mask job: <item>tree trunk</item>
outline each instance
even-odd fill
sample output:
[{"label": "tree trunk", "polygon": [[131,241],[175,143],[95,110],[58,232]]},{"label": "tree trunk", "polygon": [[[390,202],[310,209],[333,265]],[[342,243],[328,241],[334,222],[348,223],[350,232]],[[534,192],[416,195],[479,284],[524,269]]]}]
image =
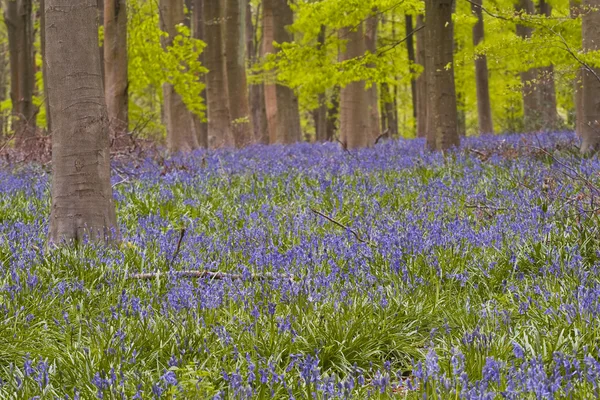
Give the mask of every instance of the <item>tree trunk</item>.
[{"label": "tree trunk", "polygon": [[[582,74],[584,69],[580,66],[577,70],[576,77],[573,83],[574,87],[574,96],[575,112],[574,110],[575,118],[575,130],[577,135],[581,138],[581,122],[583,118],[583,97],[582,82],[583,78]],[[581,0],[570,0],[570,12],[571,18],[578,18],[581,12]]]},{"label": "tree trunk", "polygon": [[4,17],[8,32],[11,79],[11,88],[10,92],[13,108],[14,123],[13,128],[17,146],[26,146],[28,141],[35,136],[35,119],[37,111],[33,103],[33,96],[35,81],[34,48],[34,30],[32,16],[32,0],[12,0],[5,3],[5,12]]},{"label": "tree trunk", "polygon": [[[494,132],[489,89],[489,76],[488,72],[487,59],[485,54],[480,54],[475,60],[476,87],[477,95],[478,120],[479,130],[479,134],[493,134]],[[473,43],[476,48],[484,39],[484,25],[482,7],[482,0],[473,0],[471,7],[473,13],[478,19],[477,23],[473,26]]]},{"label": "tree trunk", "polygon": [[[406,40],[408,59],[411,66],[416,63],[415,49],[414,45],[413,32],[414,29],[413,24],[413,19],[412,15],[407,14],[405,17],[406,34],[407,40]],[[417,84],[414,76],[411,80],[411,97],[412,101],[413,117],[416,123],[417,115]]]},{"label": "tree trunk", "polygon": [[[5,42],[0,42],[0,103],[6,100],[7,96],[7,90],[8,86],[7,77],[9,76],[7,59],[6,57],[7,51],[7,47]],[[5,126],[6,122],[4,117],[4,113],[0,110],[0,140],[3,139],[6,132]]]},{"label": "tree trunk", "polygon": [[51,117],[49,109],[49,99],[47,85],[46,59],[45,20],[45,0],[40,0],[40,46],[42,62],[43,90],[44,100],[44,104],[46,116],[46,129],[49,134],[52,130]]},{"label": "tree trunk", "polygon": [[[381,134],[381,120],[379,112],[379,97],[377,83],[373,82],[368,91],[369,128],[369,132],[371,143],[374,143]],[[368,52],[375,55],[377,51],[377,44],[378,26],[379,20],[375,9],[374,8],[373,13],[366,21],[365,25],[366,29],[365,36],[365,47]]]},{"label": "tree trunk", "polygon": [[[318,108],[313,111],[313,116],[315,128],[315,138],[317,142],[325,142],[327,139],[327,104],[325,92],[318,95]],[[322,53],[321,57],[325,58],[327,54],[323,53],[323,48],[325,43],[326,27],[325,25],[321,25],[321,29],[318,36],[318,50]]]},{"label": "tree trunk", "polygon": [[[524,127],[526,132],[537,131],[541,129],[541,117],[539,99],[535,83],[539,73],[535,67],[520,73],[522,89],[524,120]],[[531,0],[520,0],[517,6],[517,11],[529,14],[534,14],[534,6]],[[524,40],[530,38],[533,31],[531,27],[521,25],[517,25],[516,30],[518,35]]]},{"label": "tree trunk", "polygon": [[[556,90],[555,85],[553,64],[538,69],[538,81],[539,99],[541,119],[541,129],[548,130],[554,130],[559,128],[560,124],[560,120],[557,111]],[[551,17],[551,7],[546,0],[539,0],[539,13],[547,17]]]},{"label": "tree trunk", "polygon": [[96,0],[71,0],[67,6],[62,0],[45,0],[47,73],[51,117],[54,125],[52,143],[52,202],[50,219],[49,240],[53,243],[80,241],[87,237],[93,240],[107,240],[118,236],[110,176],[109,133],[107,112],[102,81],[100,55],[98,48],[98,25]]},{"label": "tree trunk", "polygon": [[331,96],[331,106],[328,110],[327,117],[327,126],[326,141],[333,141],[336,133],[339,116],[339,106],[340,94],[341,90],[339,86],[335,85],[333,89],[333,92]]},{"label": "tree trunk", "polygon": [[[288,87],[277,84],[266,84],[265,89],[265,100],[267,112],[270,139],[271,143],[287,144],[301,141],[301,133],[298,100],[293,90]],[[293,13],[287,0],[263,0],[263,26],[264,54],[275,52],[273,42],[281,43],[294,41],[292,35],[286,30],[286,26],[293,24]]]},{"label": "tree trunk", "polygon": [[397,117],[395,111],[394,113],[395,104],[393,100],[394,94],[390,93],[390,89],[388,83],[381,83],[382,101],[384,101],[383,110],[383,116],[385,116],[385,130],[387,130],[386,137],[396,137],[398,134],[398,122]]},{"label": "tree trunk", "polygon": [[[205,41],[204,29],[203,6],[204,0],[193,0],[192,9],[192,34],[193,38]],[[205,121],[201,121],[199,117],[195,115],[192,115],[192,120],[194,129],[200,146],[206,148],[208,147],[208,126]],[[205,61],[204,50],[199,57],[200,62],[205,66]],[[203,90],[201,95],[207,105],[207,99],[206,90]],[[206,76],[202,74],[201,81],[206,84]]]},{"label": "tree trunk", "polygon": [[417,101],[417,137],[424,138],[427,136],[427,106],[428,102],[427,81],[426,53],[426,32],[424,27],[423,15],[417,15],[417,29],[421,28],[416,34],[417,47],[416,62],[418,64],[423,68],[423,72],[416,78],[417,93],[416,97]]},{"label": "tree trunk", "polygon": [[205,59],[208,70],[207,77],[208,119],[208,139],[210,147],[216,148],[225,146],[230,147],[235,145],[231,123],[231,116],[229,107],[227,78],[225,72],[225,59],[223,49],[223,42],[221,2],[205,0],[203,4],[205,34],[207,46],[205,50]]},{"label": "tree trunk", "polygon": [[253,141],[251,130],[252,128],[248,100],[248,92],[246,78],[246,70],[245,65],[246,61],[244,36],[246,31],[244,30],[246,7],[245,1],[237,0],[226,0],[225,13],[225,50],[229,105],[232,129],[236,146],[240,147],[248,145]]},{"label": "tree trunk", "polygon": [[[253,131],[254,141],[258,143],[265,144],[269,144],[269,136],[265,103],[264,84],[249,84],[250,107],[252,127]],[[260,41],[257,35],[257,29],[254,22],[251,1],[247,0],[246,23],[246,50],[249,64],[252,65],[257,62],[261,54],[261,50]],[[260,4],[259,8],[256,12],[256,26],[258,26],[260,19]]]},{"label": "tree trunk", "polygon": [[[365,82],[361,80],[362,81],[352,82],[347,85],[341,90],[340,104],[340,141],[346,149],[350,149],[366,147],[374,142],[371,137],[371,132],[369,128],[371,117],[369,113],[370,95],[365,89]],[[346,49],[341,55],[341,61],[345,61],[353,58],[362,56],[365,52],[365,41],[363,37],[363,25],[361,22],[355,30],[348,28],[344,28],[340,31],[341,39],[347,40]]]},{"label": "tree trunk", "polygon": [[[173,85],[169,83],[164,83],[163,88],[164,114],[165,122],[167,129],[167,146],[170,152],[191,152],[199,147],[198,139],[194,129],[193,122],[191,114],[183,102],[182,98],[175,90]],[[168,37],[161,38],[162,45],[165,49],[173,43],[173,39],[177,34],[176,28],[178,24],[183,24],[185,19],[184,12],[184,5],[183,0],[160,0],[159,6],[160,10],[160,22],[161,30],[168,33]]]},{"label": "tree trunk", "polygon": [[109,120],[113,129],[119,132],[126,132],[128,128],[128,70],[127,47],[127,9],[126,0],[104,0],[104,57],[105,95]]},{"label": "tree trunk", "polygon": [[426,0],[426,16],[427,44],[426,48],[428,53],[427,66],[429,70],[428,81],[430,104],[428,111],[428,147],[432,150],[445,150],[459,145],[460,141],[457,129],[457,109],[453,62],[453,24],[452,20],[453,0]]},{"label": "tree trunk", "polygon": [[[582,139],[581,152],[586,153],[598,150],[600,142],[600,82],[598,78],[600,75],[600,68],[593,68],[593,72],[586,70],[583,73],[583,117],[581,127],[580,125]],[[587,52],[600,50],[600,0],[583,0],[583,8],[587,11],[583,14],[582,23],[583,52]]]},{"label": "tree trunk", "polygon": [[[98,0],[97,5],[97,9],[99,25],[103,27],[104,23],[104,0]],[[101,66],[103,85],[105,82],[105,72],[104,51],[104,47],[103,43],[100,43],[99,48],[100,58],[101,62]]]}]

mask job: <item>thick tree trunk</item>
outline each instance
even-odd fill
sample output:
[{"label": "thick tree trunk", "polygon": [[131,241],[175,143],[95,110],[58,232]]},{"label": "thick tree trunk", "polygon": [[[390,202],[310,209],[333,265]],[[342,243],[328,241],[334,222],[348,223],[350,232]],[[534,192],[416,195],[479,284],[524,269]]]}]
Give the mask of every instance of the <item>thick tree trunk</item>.
[{"label": "thick tree trunk", "polygon": [[[196,39],[205,40],[204,29],[203,4],[204,0],[193,0],[192,6],[192,36]],[[208,147],[208,126],[206,122],[201,120],[198,116],[192,115],[193,126],[200,146],[206,148]],[[199,57],[201,63],[205,66],[205,59],[204,52],[202,52]],[[201,95],[207,105],[207,99],[206,90],[203,90]],[[205,85],[206,83],[206,78],[204,75],[200,78]]]},{"label": "thick tree trunk", "polygon": [[[406,40],[408,59],[411,66],[416,63],[416,59],[414,42],[413,33],[414,28],[413,25],[413,19],[412,15],[406,14],[405,19],[406,34],[407,40]],[[412,101],[413,117],[416,123],[417,115],[417,84],[415,78],[411,78],[411,97]]]},{"label": "thick tree trunk", "polygon": [[385,118],[385,125],[381,125],[383,129],[387,130],[386,137],[396,137],[398,134],[398,122],[397,117],[395,111],[394,113],[395,104],[393,100],[394,94],[390,93],[390,89],[388,84],[384,82],[381,84],[382,100],[385,99],[383,107],[383,115]]},{"label": "thick tree trunk", "polygon": [[[187,152],[195,150],[199,147],[198,139],[193,124],[192,116],[183,101],[181,97],[175,90],[173,85],[169,83],[163,83],[163,90],[164,112],[165,123],[167,128],[167,146],[170,152]],[[177,34],[176,26],[184,23],[184,5],[183,0],[159,0],[161,30],[168,33],[168,37],[161,38],[163,48],[166,48],[172,44],[174,38]]]},{"label": "thick tree trunk", "polygon": [[[374,143],[381,134],[381,123],[379,103],[379,97],[377,83],[373,83],[368,90],[368,101],[369,123],[369,132],[371,143]],[[365,26],[366,30],[365,35],[365,48],[369,53],[374,54],[377,52],[377,40],[379,19],[374,8],[373,13],[366,21]]]},{"label": "thick tree trunk", "polygon": [[119,132],[126,132],[128,128],[128,70],[127,47],[127,9],[126,0],[104,0],[104,57],[105,95],[109,120],[112,128]]},{"label": "thick tree trunk", "polygon": [[208,117],[208,136],[209,146],[214,148],[223,147],[230,147],[235,145],[231,123],[231,115],[229,107],[229,101],[227,79],[225,72],[225,59],[223,49],[223,18],[220,1],[213,1],[205,0],[203,5],[204,7],[204,29],[207,46],[205,50],[205,55],[206,67],[208,68],[207,79]]},{"label": "thick tree trunk", "polygon": [[[369,106],[370,98],[369,94],[365,89],[365,82],[361,80],[347,85],[341,90],[340,103],[340,141],[346,149],[350,149],[366,147],[373,143],[369,126],[371,119],[369,112]],[[349,28],[345,28],[340,31],[341,39],[347,40],[346,49],[341,55],[341,61],[343,61],[362,56],[365,52],[365,41],[363,37],[363,24],[361,23],[354,31]]]},{"label": "thick tree trunk", "polygon": [[[7,57],[6,56],[8,48],[3,41],[0,45],[0,103],[6,100],[7,96],[8,81],[7,78],[9,76],[8,67]],[[0,111],[0,141],[5,136],[6,131],[4,114]]]},{"label": "thick tree trunk", "polygon": [[[586,153],[599,150],[600,145],[600,81],[598,78],[600,75],[600,68],[593,68],[593,71],[584,70],[583,75],[583,119],[580,127],[582,139],[581,152]],[[600,50],[600,0],[583,0],[583,8],[587,11],[583,14],[582,23],[583,52],[587,52]]]},{"label": "thick tree trunk", "polygon": [[[477,56],[475,60],[476,85],[477,97],[479,134],[494,133],[489,88],[489,78],[486,54],[482,54]],[[473,42],[474,46],[478,46],[484,39],[484,20],[483,22],[482,0],[473,0],[471,7],[473,13],[478,19],[477,23],[473,26]]]},{"label": "thick tree trunk", "polygon": [[[524,128],[526,132],[537,131],[541,129],[541,115],[538,91],[535,83],[539,74],[535,67],[520,73],[522,89],[524,120]],[[534,6],[532,0],[520,0],[517,6],[517,11],[529,14],[534,14]],[[516,30],[518,35],[524,40],[530,38],[533,31],[531,27],[521,25],[517,25]]]},{"label": "thick tree trunk", "polygon": [[430,96],[430,106],[428,110],[428,147],[432,150],[445,150],[459,145],[460,141],[457,129],[457,109],[453,62],[453,24],[452,20],[453,0],[426,0],[426,12],[427,48],[428,56],[427,65],[430,70],[428,78],[428,84]]},{"label": "thick tree trunk", "polygon": [[36,109],[32,101],[35,83],[34,46],[34,30],[32,16],[32,0],[13,0],[5,2],[4,17],[8,32],[11,79],[10,93],[13,107],[14,122],[13,126],[17,146],[26,146],[29,139],[35,137],[35,125]]},{"label": "thick tree trunk", "polygon": [[[267,123],[267,118],[265,105],[264,84],[250,84],[249,89],[251,118],[254,141],[258,143],[265,144],[269,144],[269,135]],[[256,33],[257,29],[253,20],[253,15],[251,1],[246,0],[246,50],[249,64],[252,65],[256,63],[260,56],[262,47]],[[259,8],[256,12],[257,19],[256,26],[259,23],[260,9],[260,4]]]},{"label": "thick tree trunk", "polygon": [[45,0],[40,0],[40,41],[42,64],[43,87],[44,103],[45,110],[46,116],[46,129],[49,134],[52,130],[51,117],[49,109],[49,100],[47,86],[46,58],[45,21]]},{"label": "thick tree trunk", "polygon": [[[97,8],[99,25],[103,27],[104,23],[104,0],[98,0],[97,4]],[[100,54],[101,66],[103,85],[105,82],[105,72],[104,51],[104,47],[103,43],[100,43],[99,50]]]},{"label": "thick tree trunk", "polygon": [[[265,100],[267,112],[270,139],[271,143],[287,144],[301,141],[301,133],[298,100],[293,90],[288,87],[277,84],[267,84],[265,88]],[[263,27],[264,49],[265,54],[275,52],[273,42],[281,43],[293,41],[293,37],[285,28],[293,23],[293,13],[287,0],[263,0]]]},{"label": "thick tree trunk", "polygon": [[86,237],[95,240],[105,240],[117,236],[116,217],[110,178],[109,131],[102,79],[100,56],[98,49],[98,26],[96,0],[71,0],[67,6],[62,0],[45,0],[47,74],[51,116],[53,123],[52,156],[52,202],[50,219],[49,240],[53,243],[80,241]]},{"label": "thick tree trunk", "polygon": [[[554,130],[559,128],[560,124],[560,119],[557,112],[556,90],[555,85],[553,64],[538,69],[538,85],[541,120],[541,128],[545,130]],[[546,0],[539,0],[539,13],[547,17],[551,17],[551,7]]]},{"label": "thick tree trunk", "polygon": [[[315,138],[317,142],[323,142],[327,140],[327,106],[326,95],[322,92],[318,97],[318,106],[313,112],[313,116],[315,128]],[[323,53],[320,57],[326,57],[326,55],[323,51],[323,47],[325,43],[326,27],[325,25],[322,25],[317,39],[318,43],[318,50]]]},{"label": "thick tree trunk", "polygon": [[228,88],[229,107],[233,134],[236,146],[241,147],[252,143],[252,131],[251,119],[248,100],[248,91],[246,79],[246,70],[245,65],[246,61],[245,48],[245,31],[244,27],[246,20],[245,16],[246,10],[246,6],[245,1],[239,0],[226,0],[225,13],[226,28],[224,41],[225,43],[226,65]]},{"label": "thick tree trunk", "polygon": [[[583,72],[583,68],[579,67],[576,74],[576,77],[573,84],[574,86],[574,102],[575,108],[574,112],[575,116],[575,126],[576,134],[581,137],[581,122],[583,118],[583,92],[582,88]],[[581,0],[570,0],[570,12],[571,18],[576,18],[580,16],[581,10]]]},{"label": "thick tree trunk", "polygon": [[426,32],[424,28],[423,16],[418,14],[417,19],[417,29],[421,28],[416,34],[417,47],[416,62],[418,64],[423,68],[423,72],[416,78],[417,94],[417,137],[422,138],[427,137],[427,111],[428,107],[427,74],[428,69],[426,66]]}]

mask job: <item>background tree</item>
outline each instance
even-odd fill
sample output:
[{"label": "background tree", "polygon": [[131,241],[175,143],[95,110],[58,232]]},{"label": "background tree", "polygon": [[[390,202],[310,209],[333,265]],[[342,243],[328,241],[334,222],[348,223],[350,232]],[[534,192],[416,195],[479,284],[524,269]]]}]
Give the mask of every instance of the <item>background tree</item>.
[{"label": "background tree", "polygon": [[32,0],[4,0],[4,18],[8,33],[11,78],[10,93],[13,109],[13,128],[18,146],[23,146],[27,144],[27,140],[35,136],[36,117],[36,108],[33,103],[35,80],[34,49],[34,29],[32,15]]},{"label": "background tree", "polygon": [[126,0],[104,0],[104,75],[105,95],[109,119],[114,128],[120,131],[126,131],[128,128],[128,69],[127,46],[127,9]]},{"label": "background tree", "polygon": [[[167,146],[170,152],[186,152],[194,150],[199,147],[198,138],[195,133],[192,117],[181,96],[176,90],[173,84],[167,82],[163,84],[164,111],[164,115],[167,131]],[[161,0],[159,4],[160,10],[160,22],[161,30],[169,34],[162,37],[162,44],[164,48],[172,46],[174,39],[178,35],[177,27],[184,24],[184,5],[183,0]]]},{"label": "background tree", "polygon": [[[492,116],[490,100],[488,73],[487,58],[485,54],[480,54],[475,60],[476,87],[477,89],[477,104],[479,133],[494,133],[493,121]],[[482,0],[475,0],[471,3],[473,13],[477,16],[477,21],[473,27],[473,42],[474,46],[478,46],[484,39],[484,25],[482,5]]]},{"label": "background tree", "polygon": [[[524,129],[529,132],[541,130],[541,114],[536,82],[538,77],[538,72],[537,68],[529,68],[525,70],[520,73],[521,80],[524,116]],[[520,0],[516,7],[518,12],[531,15],[534,14],[534,5],[532,0]],[[523,24],[517,24],[516,30],[518,35],[524,40],[529,40],[533,33],[533,27]]]},{"label": "background tree", "polygon": [[239,0],[225,0],[225,25],[226,33],[224,36],[228,90],[229,107],[231,120],[231,125],[236,146],[241,147],[249,144],[253,141],[252,138],[250,115],[248,99],[248,91],[246,79],[246,72],[245,29],[246,17],[245,19],[246,7],[245,1]]},{"label": "background tree", "polygon": [[110,177],[109,134],[108,120],[102,81],[100,54],[98,50],[98,20],[95,0],[71,0],[68,5],[59,0],[45,0],[46,32],[46,66],[51,115],[53,124],[52,159],[52,199],[49,234],[49,240],[54,243],[65,241],[81,241],[86,235],[93,239],[105,239],[116,233],[117,226]]},{"label": "background tree", "polygon": [[452,18],[453,0],[426,0],[426,37],[427,67],[430,71],[427,77],[428,91],[431,106],[428,110],[428,121],[427,144],[431,150],[445,150],[458,145],[460,140],[457,129],[457,114],[456,95],[454,77],[453,52],[453,43],[454,39]]},{"label": "background tree", "polygon": [[[583,71],[583,117],[581,127],[580,125],[582,139],[581,152],[586,153],[597,150],[600,143],[600,78],[600,68],[596,67],[592,67]],[[600,0],[584,0],[583,3],[582,31],[584,52],[600,51]]]},{"label": "background tree", "polygon": [[[427,89],[427,75],[425,72],[421,72],[416,80],[417,92],[417,137],[421,138],[426,137],[427,131],[427,112],[428,108]],[[423,70],[427,71],[426,62],[426,32],[424,26],[423,15],[419,15],[418,14],[416,28],[420,30],[416,34],[417,49],[416,58],[416,62],[421,66]]]},{"label": "background tree", "polygon": [[[191,20],[192,26],[192,37],[196,39],[204,41],[204,28],[203,5],[204,0],[193,0],[192,5],[192,16]],[[208,147],[208,126],[205,120],[202,120],[198,115],[194,114],[193,117],[193,125],[201,147]],[[200,63],[205,64],[204,53],[201,53],[198,59]],[[201,96],[206,104],[206,91],[202,90]],[[206,76],[202,74],[201,81],[206,85]]]},{"label": "background tree", "polygon": [[[554,67],[551,62],[550,64],[538,68],[538,84],[536,85],[538,90],[540,110],[540,117],[542,121],[541,128],[545,130],[552,130],[557,129],[560,125],[560,119],[557,112],[556,93],[554,74]],[[539,14],[550,18],[552,11],[551,5],[545,0],[539,0]]]},{"label": "background tree", "polygon": [[[374,143],[381,134],[381,121],[380,116],[378,87],[377,82],[373,82],[368,89],[368,102],[369,124],[369,134],[371,143]],[[365,50],[374,55],[377,53],[377,41],[379,20],[376,7],[365,23]]]},{"label": "background tree", "polygon": [[229,102],[227,78],[225,72],[225,60],[223,48],[223,31],[222,33],[223,19],[221,1],[209,1],[205,0],[203,3],[204,19],[204,31],[207,45],[205,57],[206,67],[208,68],[207,79],[208,121],[208,130],[209,146],[214,147],[232,146],[235,144],[231,124],[231,115],[229,107]]},{"label": "background tree", "polygon": [[[259,82],[249,84],[250,109],[254,140],[258,143],[269,144],[269,136],[265,103],[265,95],[263,83]],[[260,32],[260,24],[262,11],[261,8],[262,3],[258,2],[254,8],[251,0],[247,0],[246,23],[246,50],[249,66],[256,65],[262,54],[263,45],[261,45]]]}]

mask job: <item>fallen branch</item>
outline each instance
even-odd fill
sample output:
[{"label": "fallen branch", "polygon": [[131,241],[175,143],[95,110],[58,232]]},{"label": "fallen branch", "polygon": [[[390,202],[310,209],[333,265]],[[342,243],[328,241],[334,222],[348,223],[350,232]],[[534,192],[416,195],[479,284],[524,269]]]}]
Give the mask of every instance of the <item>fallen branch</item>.
[{"label": "fallen branch", "polygon": [[281,278],[286,278],[290,280],[296,280],[293,276],[289,275],[259,274],[252,274],[248,276],[217,271],[201,270],[194,271],[186,270],[187,271],[182,271],[160,272],[160,271],[149,273],[141,273],[130,275],[129,274],[128,279],[144,280],[158,279],[162,276],[172,276],[182,278],[208,278],[212,280],[226,280],[224,279],[238,280],[247,279],[255,281],[280,279]]},{"label": "fallen branch", "polygon": [[363,239],[361,235],[356,231],[340,222],[329,216],[311,207],[310,210],[316,214],[322,217],[340,227],[352,233],[359,242],[367,244],[373,246],[376,245],[368,240]]}]

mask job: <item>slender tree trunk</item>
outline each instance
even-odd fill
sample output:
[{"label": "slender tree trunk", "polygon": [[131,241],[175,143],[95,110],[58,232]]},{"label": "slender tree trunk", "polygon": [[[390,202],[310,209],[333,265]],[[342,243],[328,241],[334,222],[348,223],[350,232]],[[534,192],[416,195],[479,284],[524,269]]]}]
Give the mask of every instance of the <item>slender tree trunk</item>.
[{"label": "slender tree trunk", "polygon": [[100,55],[98,48],[98,25],[96,0],[71,0],[67,6],[62,0],[45,0],[47,60],[47,74],[51,116],[54,126],[52,145],[52,202],[50,219],[49,240],[53,243],[80,241],[87,237],[93,240],[105,240],[118,235],[110,176],[109,133],[107,112],[102,81]]},{"label": "slender tree trunk", "polygon": [[[541,119],[541,128],[545,130],[554,130],[559,128],[560,124],[560,119],[557,112],[556,90],[555,85],[553,64],[549,66],[538,68],[538,81],[539,99]],[[546,0],[539,0],[539,13],[547,17],[551,17],[551,7]]]},{"label": "slender tree trunk", "polygon": [[14,125],[15,137],[17,146],[26,146],[28,141],[35,136],[35,119],[37,111],[33,103],[33,96],[35,81],[34,48],[34,30],[32,16],[32,0],[13,0],[5,2],[4,17],[8,32],[11,78],[11,89],[10,93],[13,106]]},{"label": "slender tree trunk", "polygon": [[126,132],[128,128],[128,70],[127,47],[127,6],[125,0],[104,0],[104,53],[105,93],[108,115],[112,128],[119,132]]},{"label": "slender tree trunk", "polygon": [[[315,138],[317,142],[323,142],[327,140],[327,104],[325,92],[318,95],[318,108],[313,111],[313,116],[315,128]],[[318,43],[318,50],[322,53],[321,57],[325,58],[326,56],[324,50],[326,30],[326,26],[321,24],[321,29],[319,33],[317,41]]]},{"label": "slender tree trunk", "polygon": [[[373,83],[368,90],[369,129],[369,132],[371,143],[374,143],[381,134],[381,120],[379,112],[379,97],[377,83]],[[377,43],[379,19],[377,15],[377,10],[374,8],[373,13],[366,21],[365,25],[366,29],[365,36],[365,47],[368,52],[375,55],[377,51]]]},{"label": "slender tree trunk", "polygon": [[[478,116],[479,134],[494,133],[489,89],[489,76],[488,72],[487,59],[485,54],[479,54],[475,60],[476,85],[477,97]],[[478,46],[484,39],[484,26],[482,6],[482,0],[473,0],[471,7],[473,13],[478,19],[477,23],[473,26],[473,42],[474,46]]]},{"label": "slender tree trunk", "polygon": [[453,44],[454,38],[452,16],[453,0],[426,0],[426,15],[427,45],[428,58],[427,65],[430,70],[428,82],[430,97],[430,106],[428,110],[429,130],[427,137],[428,147],[433,150],[445,150],[459,145],[460,141],[457,129],[457,109],[453,62]]},{"label": "slender tree trunk", "polygon": [[43,87],[44,103],[45,110],[46,116],[46,129],[49,134],[52,130],[51,117],[49,109],[49,101],[47,85],[46,59],[45,20],[45,0],[40,0],[40,41],[42,64]]},{"label": "slender tree trunk", "polygon": [[225,59],[223,49],[223,26],[222,22],[223,18],[220,1],[214,1],[204,0],[205,35],[207,46],[205,50],[205,59],[208,70],[207,77],[208,119],[208,139],[210,147],[235,146],[231,123],[231,115],[229,107],[229,102],[227,78],[225,72]]},{"label": "slender tree trunk", "polygon": [[[193,0],[192,6],[192,36],[196,39],[205,40],[204,29],[203,4],[204,0]],[[195,132],[200,146],[206,148],[208,147],[208,124],[195,115],[192,115],[192,120]],[[205,59],[204,52],[202,52],[199,57],[201,63],[205,66]],[[201,94],[206,104],[208,103],[206,90],[203,90]],[[206,85],[206,77],[203,75],[200,79]]]},{"label": "slender tree trunk", "polygon": [[[341,90],[340,103],[340,141],[346,149],[350,149],[366,147],[373,143],[371,139],[371,132],[369,128],[371,117],[369,113],[370,95],[365,89],[365,81],[360,81],[352,82],[347,85]],[[349,28],[344,28],[340,31],[341,39],[347,40],[346,49],[341,55],[341,61],[345,61],[357,57],[362,56],[365,52],[365,41],[363,37],[363,24],[361,23],[354,31]]]},{"label": "slender tree trunk", "polygon": [[[104,21],[104,0],[98,0],[97,4],[97,8],[99,25],[103,27]],[[100,54],[101,66],[103,85],[105,81],[105,72],[104,51],[104,47],[103,43],[100,43],[99,50]]]},{"label": "slender tree trunk", "polygon": [[426,65],[426,31],[423,27],[424,23],[422,15],[417,15],[417,29],[421,28],[416,34],[417,47],[416,62],[418,64],[423,68],[423,72],[416,78],[417,94],[417,137],[422,138],[427,137],[427,109],[428,111],[427,73],[428,69]]},{"label": "slender tree trunk", "polygon": [[[266,109],[265,107],[264,84],[249,84],[250,100],[250,110],[254,141],[258,143],[265,144],[269,143]],[[258,29],[254,25],[252,5],[250,0],[246,0],[246,49],[248,61],[251,66],[257,62],[260,56],[261,50],[260,41],[257,34]],[[260,19],[260,5],[256,12],[256,26],[258,26]]]},{"label": "slender tree trunk", "polygon": [[225,47],[229,105],[232,129],[236,146],[241,147],[252,143],[252,132],[251,117],[249,107],[245,65],[246,61],[245,48],[245,31],[244,27],[245,21],[246,6],[245,1],[239,0],[225,0],[225,21],[226,33],[224,39]]},{"label": "slender tree trunk", "polygon": [[[535,83],[538,76],[538,72],[536,68],[531,68],[520,73],[522,88],[524,119],[524,127],[526,132],[537,131],[541,129],[541,116],[539,98]],[[534,6],[532,0],[520,0],[516,10],[528,14],[534,14]],[[525,40],[531,37],[533,31],[531,27],[521,25],[517,25],[516,30],[518,35]]]},{"label": "slender tree trunk", "polygon": [[[586,70],[583,73],[583,119],[580,127],[582,139],[581,152],[586,153],[599,150],[600,141],[600,81],[597,76],[600,76],[600,68],[593,68],[593,72]],[[600,50],[600,0],[583,0],[583,8],[587,11],[583,14],[582,23],[583,52],[587,52]]]},{"label": "slender tree trunk", "polygon": [[[406,35],[407,39],[406,41],[408,57],[409,62],[411,66],[416,63],[416,59],[414,43],[413,34],[414,27],[413,24],[413,19],[412,15],[407,14],[405,17]],[[416,122],[417,116],[417,86],[416,79],[412,77],[411,82],[411,97],[412,101],[413,117]]]},{"label": "slender tree trunk", "polygon": [[[8,70],[8,64],[6,55],[8,50],[5,42],[0,42],[0,103],[6,100],[7,96],[7,92],[8,84],[7,78],[10,74]],[[0,111],[0,140],[3,138],[6,132],[5,125],[6,123],[3,112]]]},{"label": "slender tree trunk", "polygon": [[341,90],[339,86],[334,86],[332,95],[331,96],[331,105],[328,109],[327,118],[327,126],[326,141],[333,141],[337,130],[337,126],[339,118],[339,104],[340,94]]},{"label": "slender tree trunk", "polygon": [[388,84],[385,82],[381,84],[381,88],[383,105],[383,115],[386,121],[384,130],[387,130],[387,137],[396,137],[398,134],[398,122],[397,117],[395,111],[394,113],[395,104],[393,100],[394,94],[390,93],[390,89]]},{"label": "slender tree trunk", "polygon": [[[167,146],[170,152],[187,152],[195,150],[199,147],[198,139],[194,129],[192,116],[172,84],[164,82],[163,87],[164,115],[167,131]],[[184,12],[184,5],[183,0],[160,0],[159,6],[160,10],[160,18],[161,30],[168,33],[168,37],[162,37],[162,46],[165,48],[172,45],[174,37],[178,34],[176,28],[178,24],[183,24],[185,19]]]},{"label": "slender tree trunk", "polygon": [[[581,138],[581,122],[583,118],[583,92],[582,88],[583,72],[583,68],[579,67],[577,70],[576,77],[573,83],[574,87],[575,121],[575,126],[576,134]],[[571,18],[576,18],[580,16],[581,10],[581,0],[570,0],[570,12]]]},{"label": "slender tree trunk", "polygon": [[[279,143],[286,144],[300,141],[302,137],[301,133],[298,100],[293,90],[288,87],[277,84],[267,84],[265,88],[265,100],[267,112],[270,139],[271,143]],[[264,48],[265,54],[275,52],[273,42],[281,43],[294,41],[292,35],[286,30],[286,26],[293,24],[293,13],[287,0],[263,0],[263,26]]]}]

